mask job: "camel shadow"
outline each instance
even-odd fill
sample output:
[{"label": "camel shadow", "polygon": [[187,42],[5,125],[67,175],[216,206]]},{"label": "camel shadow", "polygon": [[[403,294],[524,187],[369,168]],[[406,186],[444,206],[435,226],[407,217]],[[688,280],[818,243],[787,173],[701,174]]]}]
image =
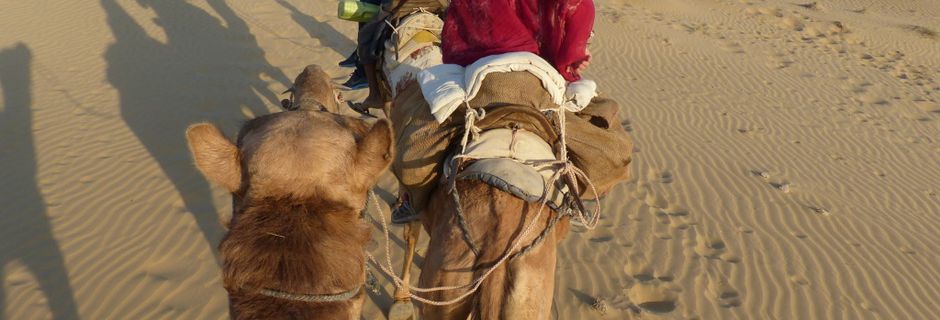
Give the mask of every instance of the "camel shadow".
[{"label": "camel shadow", "polygon": [[[4,204],[0,218],[0,279],[9,280],[12,289],[27,282],[9,279],[3,272],[9,263],[18,262],[26,267],[44,295],[55,319],[75,319],[79,318],[62,253],[52,233],[45,200],[36,181],[38,172],[32,125],[31,64],[32,54],[29,48],[21,43],[14,47],[0,50],[0,85],[4,97],[0,111],[0,129],[5,137],[0,142],[0,181],[6,181],[0,189],[0,203]],[[0,308],[6,306],[6,294],[0,286]]]},{"label": "camel shadow", "polygon": [[224,0],[208,0],[209,5],[222,20],[185,1],[138,0],[139,4],[152,10],[156,15],[154,21],[166,35],[166,42],[155,40],[114,0],[100,0],[115,39],[104,55],[107,62],[107,79],[119,93],[121,116],[180,194],[186,210],[191,213],[213,252],[223,233],[209,185],[193,166],[185,143],[184,132],[190,124],[210,119],[224,128],[237,128],[246,117],[246,113],[260,115],[268,113],[265,103],[278,105],[278,96],[268,88],[265,77],[281,83],[286,89],[291,81],[283,72],[269,64],[247,25]]},{"label": "camel shadow", "polygon": [[313,16],[307,15],[291,4],[283,0],[276,0],[277,3],[291,11],[291,18],[309,34],[311,38],[317,39],[322,46],[331,48],[341,55],[345,56],[356,47],[356,43],[338,31],[332,26],[324,22],[316,20]]}]

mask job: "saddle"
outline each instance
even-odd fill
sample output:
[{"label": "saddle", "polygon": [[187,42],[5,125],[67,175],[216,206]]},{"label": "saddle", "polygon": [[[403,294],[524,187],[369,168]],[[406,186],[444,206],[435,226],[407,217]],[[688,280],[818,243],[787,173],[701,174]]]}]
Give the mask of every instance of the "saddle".
[{"label": "saddle", "polygon": [[[561,210],[568,207],[573,200],[566,185],[556,178],[553,185],[548,185],[552,178],[558,171],[558,167],[551,164],[557,160],[552,147],[538,135],[525,129],[515,128],[497,128],[482,132],[479,137],[468,143],[465,153],[459,155],[453,154],[445,163],[443,178],[449,180],[475,180],[483,182],[528,202],[544,203],[553,210]],[[462,165],[452,159],[471,159]]]},{"label": "saddle", "polygon": [[[585,195],[568,195],[571,191],[553,181],[562,180],[553,178],[562,168],[556,165],[560,147],[558,129],[569,122],[580,119],[570,112],[565,124],[558,123],[556,116],[548,111],[559,112],[559,103],[570,97],[563,87],[565,81],[539,75],[539,71],[554,71],[553,67],[532,67],[523,60],[512,60],[486,76],[461,78],[456,83],[464,85],[476,84],[471,96],[463,98],[465,105],[458,108],[457,112],[442,119],[430,114],[430,98],[426,81],[429,67],[442,65],[440,46],[440,29],[444,24],[437,15],[421,11],[402,17],[394,28],[396,32],[385,44],[382,66],[386,87],[396,99],[395,112],[386,111],[395,124],[398,134],[399,156],[404,155],[393,164],[396,174],[412,193],[423,194],[431,192],[430,180],[452,183],[458,180],[478,180],[528,201],[538,202],[548,198],[547,206],[560,211],[570,204],[572,198]],[[485,110],[486,115],[471,123],[473,134],[468,134],[463,116]],[[461,146],[445,151],[447,142],[461,142]],[[577,185],[578,191],[586,191],[584,185]],[[429,173],[430,166],[440,175]],[[537,56],[529,54],[533,61]]]}]

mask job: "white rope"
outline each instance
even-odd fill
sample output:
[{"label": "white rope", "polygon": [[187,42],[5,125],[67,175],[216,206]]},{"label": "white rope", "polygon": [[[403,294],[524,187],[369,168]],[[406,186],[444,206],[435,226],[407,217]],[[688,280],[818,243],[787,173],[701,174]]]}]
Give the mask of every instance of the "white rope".
[{"label": "white rope", "polygon": [[[394,35],[400,33],[398,32],[399,28],[398,28],[387,19],[383,19],[383,20],[392,30]],[[403,26],[402,28],[404,28]]]},{"label": "white rope", "polygon": [[472,136],[473,140],[479,139],[479,136],[482,130],[476,126],[476,121],[482,120],[486,114],[485,109],[481,108],[475,109],[470,107],[469,101],[464,101],[466,109],[464,128],[465,128],[464,134],[461,140],[461,153],[456,158],[466,154],[466,148],[469,143],[468,139]]},{"label": "white rope", "polygon": [[[397,27],[391,22],[387,18],[383,20],[392,30],[394,34],[398,34],[399,30],[406,29],[414,29],[431,31],[442,32],[443,28],[435,28],[423,27],[408,25],[402,25]],[[402,16],[406,17],[412,14],[420,12],[425,13],[432,14],[422,7],[417,8],[419,9],[414,10],[410,13]]]}]

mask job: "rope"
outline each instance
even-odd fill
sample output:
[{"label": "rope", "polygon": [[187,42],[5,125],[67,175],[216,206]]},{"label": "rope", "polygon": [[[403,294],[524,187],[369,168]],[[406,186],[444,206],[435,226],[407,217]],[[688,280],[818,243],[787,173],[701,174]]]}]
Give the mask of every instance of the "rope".
[{"label": "rope", "polygon": [[449,192],[451,194],[456,206],[456,218],[458,225],[462,232],[462,238],[467,243],[471,250],[476,256],[480,256],[480,250],[476,245],[472,238],[472,233],[469,226],[466,222],[463,212],[459,193],[456,187],[456,173],[457,169],[454,169],[454,173]]},{"label": "rope", "polygon": [[[442,32],[444,28],[435,28],[423,27],[408,25],[404,25],[396,27],[392,22],[387,19],[383,20],[391,29],[394,34],[398,34],[399,30],[406,29],[414,29],[430,31],[435,32]],[[420,12],[428,13],[427,11],[421,10]],[[411,13],[415,13],[419,12],[417,10]]]},{"label": "rope", "polygon": [[465,101],[466,110],[464,128],[465,129],[464,134],[461,140],[461,152],[459,156],[466,155],[466,148],[469,142],[469,137],[473,137],[474,140],[478,139],[482,130],[475,125],[476,121],[482,120],[486,115],[486,111],[482,108],[470,108],[469,101]]},{"label": "rope", "polygon": [[525,247],[515,254],[512,259],[514,259],[523,256],[528,253],[542,243],[547,236],[553,231],[556,225],[564,215],[558,214],[553,217],[549,222],[545,229],[533,240],[531,244]]},{"label": "rope", "polygon": [[359,293],[362,286],[360,285],[351,290],[337,294],[325,295],[318,295],[298,294],[275,290],[269,289],[262,289],[258,291],[259,294],[271,297],[288,300],[306,302],[339,302],[348,300],[355,296]]},{"label": "rope", "polygon": [[[480,250],[472,239],[472,234],[463,213],[460,197],[456,185],[456,176],[463,158],[453,158],[451,166],[451,172],[448,179],[449,191],[453,199],[456,206],[456,218],[458,225],[462,232],[462,237],[476,256],[480,256]],[[461,141],[461,154],[465,156],[468,136],[472,135],[474,139],[478,139],[481,129],[475,125],[475,121],[482,120],[485,116],[485,110],[481,108],[477,110],[469,107],[469,102],[465,101],[466,108],[465,121],[464,125],[465,129],[464,135]]]}]

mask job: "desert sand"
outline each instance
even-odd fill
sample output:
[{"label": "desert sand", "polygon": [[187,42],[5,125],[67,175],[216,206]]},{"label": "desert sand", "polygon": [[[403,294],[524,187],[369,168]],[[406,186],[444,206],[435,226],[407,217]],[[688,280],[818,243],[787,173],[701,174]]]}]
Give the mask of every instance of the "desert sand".
[{"label": "desert sand", "polygon": [[[722,0],[598,0],[593,63],[586,76],[597,81],[603,94],[621,102],[625,125],[636,140],[634,179],[617,187],[603,202],[602,224],[592,232],[575,228],[560,245],[554,313],[557,319],[929,319],[940,317],[940,55],[940,4],[932,0],[798,1]],[[306,64],[319,63],[341,83],[351,70],[335,66],[354,47],[355,24],[335,18],[335,1],[173,1],[169,0],[0,1],[0,242],[0,319],[226,319],[228,298],[221,284],[215,248],[224,232],[219,220],[230,214],[230,199],[222,189],[210,186],[194,168],[182,136],[187,125],[202,121],[217,123],[231,136],[248,117],[278,111],[279,94]],[[363,319],[382,319],[393,289],[387,278],[376,272],[381,287],[369,292]],[[397,190],[394,177],[386,172],[376,191],[389,202]],[[362,91],[343,93],[350,101],[365,98]],[[372,251],[383,252],[377,226]],[[393,253],[401,254],[399,234],[395,234]]]}]

